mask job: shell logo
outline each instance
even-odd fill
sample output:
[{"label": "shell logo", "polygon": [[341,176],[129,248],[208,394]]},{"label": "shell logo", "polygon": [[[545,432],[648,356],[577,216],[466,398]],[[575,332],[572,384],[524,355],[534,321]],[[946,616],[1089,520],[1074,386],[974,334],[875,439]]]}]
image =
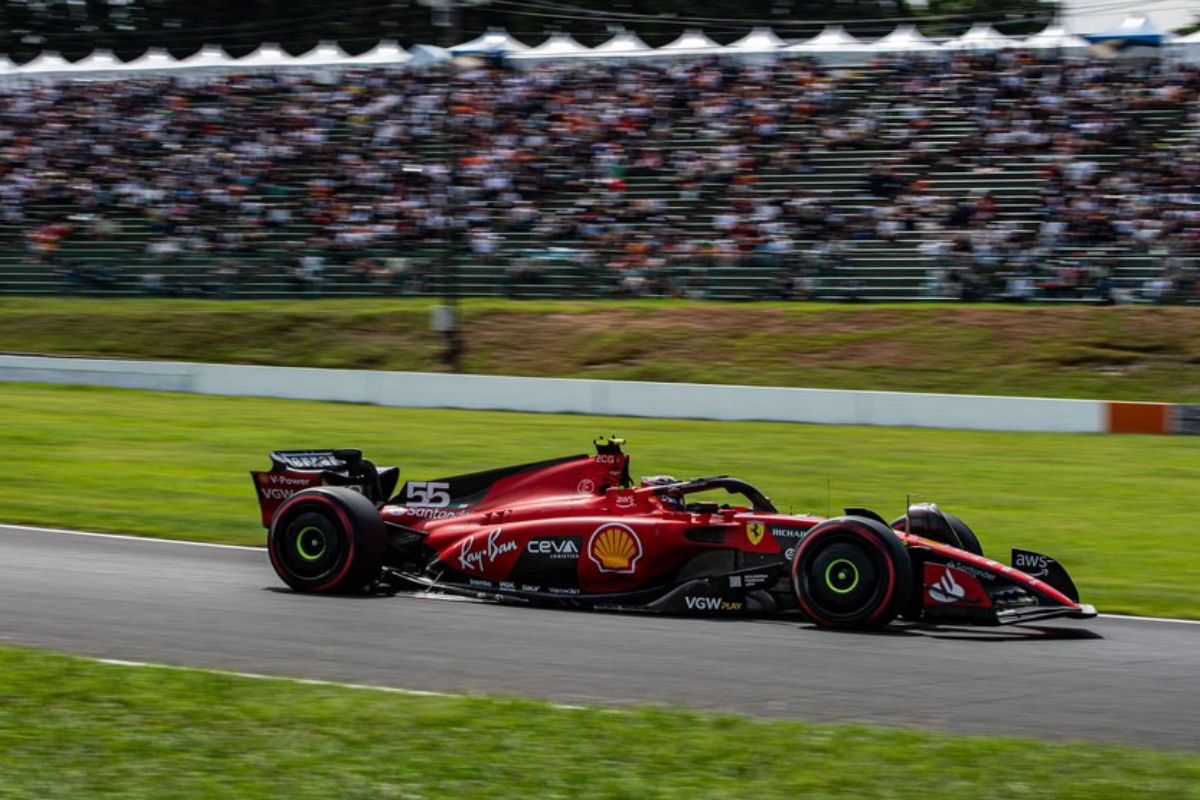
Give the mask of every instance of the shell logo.
[{"label": "shell logo", "polygon": [[594,532],[589,540],[587,550],[589,558],[596,564],[601,573],[633,574],[636,570],[636,564],[643,554],[642,544],[636,533],[628,526],[617,524],[609,524],[601,527]]}]

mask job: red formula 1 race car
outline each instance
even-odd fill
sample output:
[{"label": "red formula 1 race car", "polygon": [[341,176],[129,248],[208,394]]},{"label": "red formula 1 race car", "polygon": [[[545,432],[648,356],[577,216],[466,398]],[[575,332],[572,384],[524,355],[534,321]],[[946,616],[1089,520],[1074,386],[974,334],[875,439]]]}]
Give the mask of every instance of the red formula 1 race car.
[{"label": "red formula 1 race car", "polygon": [[579,455],[429,481],[407,481],[393,498],[399,475],[398,467],[377,468],[357,450],[273,452],[271,471],[253,472],[273,567],[287,585],[301,592],[357,592],[370,588],[415,589],[534,604],[705,615],[765,615],[800,612],[819,627],[879,629],[898,617],[932,623],[996,625],[1060,617],[1095,617],[1094,607],[1079,604],[1077,591],[1064,570],[1051,557],[1014,549],[1012,567],[984,557],[977,537],[962,521],[931,504],[914,505],[892,524],[868,509],[850,508],[839,518],[783,514],[756,487],[728,475],[680,481],[663,475],[632,483],[621,439],[599,438],[596,455]]}]

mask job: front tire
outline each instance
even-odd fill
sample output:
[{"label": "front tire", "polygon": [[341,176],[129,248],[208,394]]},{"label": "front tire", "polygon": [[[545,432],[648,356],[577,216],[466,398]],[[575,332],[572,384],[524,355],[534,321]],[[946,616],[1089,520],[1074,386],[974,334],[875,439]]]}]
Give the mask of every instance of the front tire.
[{"label": "front tire", "polygon": [[350,593],[360,591],[379,577],[386,548],[386,535],[383,523],[374,504],[360,494],[344,487],[324,487],[302,491],[292,496],[277,511],[268,535],[268,550],[273,567],[283,582],[296,591],[315,593]]},{"label": "front tire", "polygon": [[911,506],[908,516],[899,518],[892,523],[892,529],[906,531],[910,522],[913,534],[954,547],[979,556],[983,556],[983,548],[977,536],[968,525],[955,515],[943,511],[935,505],[922,503]]},{"label": "front tire", "polygon": [[830,629],[874,630],[884,627],[896,617],[909,601],[913,586],[912,564],[906,548],[894,532],[875,520],[859,517],[843,517],[820,523],[809,532],[796,552],[792,566],[793,587],[802,611],[817,626]]}]

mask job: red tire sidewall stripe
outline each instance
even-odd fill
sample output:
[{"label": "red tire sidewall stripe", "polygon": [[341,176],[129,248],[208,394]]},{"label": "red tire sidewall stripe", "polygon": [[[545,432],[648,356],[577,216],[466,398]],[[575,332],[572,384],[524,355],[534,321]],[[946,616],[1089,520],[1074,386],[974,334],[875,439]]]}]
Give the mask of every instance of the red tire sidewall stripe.
[{"label": "red tire sidewall stripe", "polygon": [[[864,531],[856,525],[844,525],[827,529],[830,532],[850,532],[868,543],[883,555],[888,570],[888,587],[887,592],[876,613],[869,618],[867,622],[874,622],[884,615],[889,607],[895,591],[896,583],[895,564],[891,554],[875,535]],[[821,540],[827,531],[820,531],[814,536],[808,537],[801,545],[795,556],[791,569],[793,584],[796,589],[797,599],[806,615],[811,619],[826,619],[809,607],[799,590],[798,568],[804,553],[814,541]],[[841,624],[835,620],[825,620],[830,623]]]},{"label": "red tire sidewall stripe", "polygon": [[281,574],[287,572],[281,568],[275,551],[276,529],[278,521],[295,505],[313,502],[324,505],[333,510],[343,528],[349,547],[346,559],[342,568],[334,578],[318,586],[310,588],[306,591],[320,592],[334,587],[348,574],[354,563],[355,545],[354,529],[342,506],[323,494],[306,494],[291,498],[278,509],[268,537],[268,551],[273,567]]}]

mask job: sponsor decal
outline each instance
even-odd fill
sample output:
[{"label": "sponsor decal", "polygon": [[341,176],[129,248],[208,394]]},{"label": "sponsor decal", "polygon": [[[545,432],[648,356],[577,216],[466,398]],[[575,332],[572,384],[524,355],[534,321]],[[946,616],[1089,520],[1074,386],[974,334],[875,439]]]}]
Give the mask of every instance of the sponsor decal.
[{"label": "sponsor decal", "polygon": [[595,492],[595,483],[590,479],[582,479],[577,486],[577,492],[581,494],[591,494]]},{"label": "sponsor decal", "polygon": [[312,469],[335,468],[345,466],[345,463],[329,454],[284,454],[281,459],[289,466],[304,469]]},{"label": "sponsor decal", "polygon": [[617,456],[609,454],[600,454],[595,457],[595,463],[600,464],[616,464],[618,459]]},{"label": "sponsor decal", "polygon": [[780,527],[771,526],[769,529],[772,535],[778,542],[783,552],[784,557],[789,561],[794,559],[796,550],[801,540],[807,535],[808,531],[800,528]]},{"label": "sponsor decal", "polygon": [[1046,577],[1049,573],[1050,559],[1046,556],[1030,552],[1016,551],[1014,559],[1014,567],[1032,577],[1039,578]]},{"label": "sponsor decal", "polygon": [[463,540],[460,548],[459,559],[461,568],[465,571],[470,570],[482,572],[504,554],[516,551],[519,547],[515,541],[501,541],[503,529],[498,528],[487,534],[485,549],[475,550],[474,545],[477,537],[471,537]]},{"label": "sponsor decal", "polygon": [[979,581],[969,573],[956,567],[927,563],[924,570],[924,579],[927,601],[932,604],[939,605],[968,606],[990,606],[991,602]]},{"label": "sponsor decal", "polygon": [[740,611],[742,607],[742,603],[737,601],[725,601],[719,598],[711,597],[698,597],[688,596],[684,598],[686,608],[694,610],[715,611]]},{"label": "sponsor decal", "polygon": [[260,481],[264,483],[268,483],[276,485],[295,486],[300,486],[305,487],[320,484],[320,479],[316,476],[294,477],[286,475],[271,473],[267,473],[260,476]]},{"label": "sponsor decal", "polygon": [[743,584],[742,580],[742,576],[738,575],[729,576],[729,586],[732,588],[741,588]]},{"label": "sponsor decal", "polygon": [[582,541],[582,537],[564,537],[562,538],[538,539],[530,540],[526,546],[526,550],[529,554],[543,556],[553,559],[578,559],[580,552],[579,546]]},{"label": "sponsor decal", "polygon": [[[956,561],[950,561],[949,566],[980,579],[991,581],[995,581],[996,577],[995,574],[968,564]],[[1002,565],[992,562],[998,568]]]},{"label": "sponsor decal", "polygon": [[441,509],[418,506],[416,507],[406,507],[403,514],[424,519],[433,520],[439,520],[453,518],[467,513],[467,509]]},{"label": "sponsor decal", "polygon": [[779,527],[772,526],[769,531],[777,538],[791,538],[802,539],[807,535],[808,531],[804,529],[797,528]]},{"label": "sponsor decal", "polygon": [[493,584],[491,581],[472,578],[468,580],[469,585],[477,587],[493,588]]},{"label": "sponsor decal", "polygon": [[406,484],[406,504],[411,507],[444,508],[450,504],[449,486],[447,482],[413,482]]},{"label": "sponsor decal", "polygon": [[954,580],[953,571],[948,569],[943,572],[941,579],[928,588],[930,596],[935,602],[944,603],[956,603],[961,601],[965,598],[966,590]]},{"label": "sponsor decal", "polygon": [[306,487],[294,488],[272,488],[260,487],[259,491],[264,499],[273,500],[286,500]]},{"label": "sponsor decal", "polygon": [[615,497],[615,505],[619,508],[632,508],[635,504],[635,499],[632,494],[620,494]]},{"label": "sponsor decal", "polygon": [[578,588],[570,587],[547,587],[547,591],[552,594],[567,595],[576,595],[580,594],[580,590]]},{"label": "sponsor decal", "polygon": [[766,533],[766,524],[759,522],[751,522],[746,527],[746,534],[749,541],[752,546],[756,546],[761,543]]},{"label": "sponsor decal", "polygon": [[587,548],[588,555],[602,573],[632,574],[636,573],[636,564],[643,554],[642,544],[636,533],[627,526],[619,524],[602,525],[591,535]]},{"label": "sponsor decal", "polygon": [[275,473],[257,473],[256,480],[259,485],[258,490],[262,498],[266,500],[279,501],[285,500],[303,489],[322,485],[322,479],[319,475],[297,476]]},{"label": "sponsor decal", "polygon": [[514,583],[505,581],[498,582],[500,590],[510,590],[515,591],[516,587]]},{"label": "sponsor decal", "polygon": [[528,585],[525,584],[521,585],[521,591],[530,592],[541,592],[543,587],[536,585]]}]

